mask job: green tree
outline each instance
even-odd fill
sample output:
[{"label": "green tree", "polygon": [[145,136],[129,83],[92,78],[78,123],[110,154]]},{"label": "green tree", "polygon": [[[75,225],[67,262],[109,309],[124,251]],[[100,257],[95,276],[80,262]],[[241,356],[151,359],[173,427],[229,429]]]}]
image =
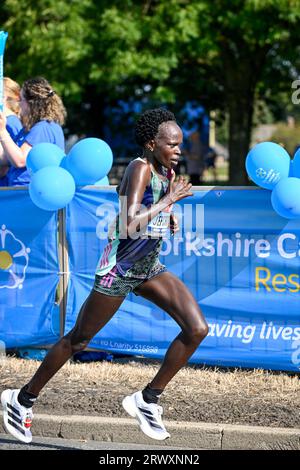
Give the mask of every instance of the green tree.
[{"label": "green tree", "polygon": [[[261,99],[265,96],[278,96],[280,88],[278,84],[290,87],[292,75],[295,71],[291,61],[296,61],[298,40],[297,25],[300,15],[300,2],[296,0],[220,0],[213,2],[206,0],[162,0],[143,2],[123,2],[122,6],[116,5],[107,8],[101,17],[101,43],[106,45],[106,51],[102,51],[104,58],[105,67],[95,66],[93,70],[93,76],[100,80],[108,74],[115,83],[123,83],[128,86],[133,78],[151,83],[155,96],[167,101],[173,101],[194,98],[201,99],[208,109],[223,108],[228,112],[229,122],[230,183],[235,184],[247,183],[244,165],[244,160],[249,148],[256,91]],[[290,58],[287,65],[284,60],[285,56]]]},{"label": "green tree", "polygon": [[65,0],[5,0],[1,10],[2,28],[9,33],[5,55],[5,73],[21,82],[31,76],[40,75],[46,76],[64,96],[72,100],[80,101],[82,93],[82,88],[86,86],[87,77],[89,73],[89,62],[91,50],[89,42],[88,18],[91,5],[91,0],[73,0],[69,2]]},{"label": "green tree", "polygon": [[249,148],[255,99],[266,100],[276,113],[284,108],[277,103],[279,96],[286,106],[290,99],[289,90],[292,81],[298,73],[299,49],[297,27],[300,16],[300,0],[167,0],[58,0],[5,0],[1,17],[5,16],[3,26],[10,33],[7,52],[7,73],[22,79],[37,73],[45,75],[55,82],[65,98],[69,106],[73,103],[84,103],[88,106],[89,127],[94,130],[102,124],[101,110],[103,104],[121,98],[151,96],[152,100],[172,104],[175,109],[187,99],[198,99],[207,109],[225,111],[229,117],[230,183],[235,184],[247,183],[244,161]]}]

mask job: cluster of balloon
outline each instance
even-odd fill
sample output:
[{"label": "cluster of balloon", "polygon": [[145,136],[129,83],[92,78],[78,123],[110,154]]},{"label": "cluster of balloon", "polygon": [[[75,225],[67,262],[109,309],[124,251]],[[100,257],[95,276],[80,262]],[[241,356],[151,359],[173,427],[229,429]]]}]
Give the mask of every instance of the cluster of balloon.
[{"label": "cluster of balloon", "polygon": [[86,138],[76,143],[71,149],[67,156],[59,147],[54,144],[48,143],[41,143],[34,146],[28,154],[26,162],[27,168],[31,175],[31,181],[29,187],[29,192],[32,202],[43,210],[54,211],[65,207],[73,198],[76,190],[76,186],[91,185],[109,185],[107,175],[111,168],[113,159],[113,154],[108,144],[101,139],[93,138]]},{"label": "cluster of balloon", "polygon": [[295,154],[292,161],[287,151],[280,145],[270,142],[262,142],[253,147],[248,154],[246,160],[246,169],[249,176],[255,183],[263,188],[271,190],[271,202],[274,210],[281,216],[288,219],[293,219],[300,218],[300,148]]}]

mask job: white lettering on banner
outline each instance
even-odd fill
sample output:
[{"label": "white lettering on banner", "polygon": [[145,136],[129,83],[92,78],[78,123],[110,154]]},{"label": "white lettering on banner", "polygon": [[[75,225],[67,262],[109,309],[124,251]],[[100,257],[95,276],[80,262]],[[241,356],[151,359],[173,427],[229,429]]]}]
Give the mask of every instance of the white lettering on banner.
[{"label": "white lettering on banner", "polygon": [[208,323],[209,327],[209,331],[208,336],[220,338],[222,337],[227,338],[231,338],[235,337],[242,340],[243,343],[249,343],[253,340],[256,329],[256,325],[250,325],[244,326],[237,324],[233,324],[232,320],[227,321],[229,322],[223,324],[213,323]]},{"label": "white lettering on banner", "polygon": [[284,242],[289,239],[296,240],[296,236],[295,235],[290,233],[286,233],[279,236],[278,241],[278,251],[281,257],[288,259],[291,259],[296,257],[296,253],[295,252],[287,253],[284,248]]},{"label": "white lettering on banner", "polygon": [[180,245],[183,241],[183,239],[180,239],[176,237],[174,237],[173,242],[173,254],[178,256],[179,254],[179,247]]},{"label": "white lettering on banner", "polygon": [[[207,336],[219,338],[238,338],[242,343],[247,344],[251,343],[256,335],[256,340],[294,341],[292,348],[295,348],[300,345],[300,327],[281,326],[277,326],[272,322],[263,322],[258,332],[258,325],[251,325],[239,324],[230,320],[224,323],[208,323],[209,327],[209,332]],[[296,354],[299,354],[299,364],[300,362],[300,350],[294,353],[294,357],[296,358]]]},{"label": "white lettering on banner", "polygon": [[294,341],[300,339],[300,327],[293,328],[291,327],[280,326],[276,327],[272,321],[268,323],[264,322],[261,329],[260,334],[260,339],[272,339],[276,340],[280,338],[286,341]]},{"label": "white lettering on banner", "polygon": [[[163,248],[162,255],[174,254],[178,254],[178,248],[180,244],[184,244],[183,248],[186,256],[190,256],[194,255],[199,257],[202,256],[208,257],[213,256],[224,257],[222,256],[233,257],[242,257],[246,258],[250,256],[252,250],[258,258],[266,258],[270,256],[271,246],[267,240],[263,239],[255,240],[253,239],[241,238],[241,234],[238,232],[232,235],[232,238],[224,237],[223,232],[217,232],[216,239],[212,238],[201,238],[197,236],[192,232],[185,232],[185,238],[174,237],[173,242],[165,240],[165,244]],[[176,250],[174,250],[174,246],[176,246]]]},{"label": "white lettering on banner", "polygon": [[186,254],[187,256],[191,256],[191,254],[195,254],[197,256],[201,256],[198,248],[201,248],[202,246],[202,242],[200,238],[196,236],[194,240],[192,242],[193,234],[189,232],[187,232],[186,235],[186,247],[185,245]]},{"label": "white lettering on banner", "polygon": [[271,246],[269,242],[267,240],[261,239],[262,240],[258,240],[255,245],[255,253],[257,257],[262,258],[267,258],[270,254]]},{"label": "white lettering on banner", "polygon": [[[175,253],[175,250],[171,249],[173,248],[171,240],[167,239],[164,239],[164,240],[160,254],[163,256],[165,256],[171,253],[173,253],[177,255],[179,254],[179,252]],[[181,243],[184,240],[180,240]],[[179,240],[178,238],[177,240]]]},{"label": "white lettering on banner", "polygon": [[[244,236],[239,232],[226,235],[220,231],[213,237],[204,238],[204,204],[198,204],[194,205],[186,204],[182,206],[178,205],[174,205],[174,211],[179,221],[180,231],[173,237],[168,236],[163,238],[164,242],[163,248],[161,254],[165,256],[170,254],[179,255],[180,250],[184,251],[186,256],[209,257],[214,256],[221,257],[225,257],[247,258],[253,254],[257,257],[264,259],[269,257],[271,253],[271,243],[264,238],[257,239]],[[279,255],[285,259],[293,259],[300,256],[300,243],[295,234],[291,233],[284,233],[274,238],[273,249],[277,249]],[[101,217],[96,227],[96,235],[99,239],[103,240],[107,239],[108,233],[108,227],[113,228],[112,222],[116,220],[118,213],[114,204],[108,202],[98,206],[96,210],[96,216]],[[149,225],[159,235],[164,235],[166,231],[168,223],[168,217],[158,214]],[[121,230],[121,226],[126,226],[125,221],[120,219],[120,238],[127,238],[127,233]],[[140,231],[136,230],[136,238],[139,238],[144,233],[144,229]],[[123,200],[122,205],[124,208],[127,201]],[[192,227],[197,227],[195,232]],[[134,219],[132,222],[134,230]],[[291,246],[288,248],[289,241]],[[127,199],[123,197],[120,199]]]},{"label": "white lettering on banner", "polygon": [[224,245],[225,247],[225,253],[227,248],[227,255],[228,257],[232,257],[233,253],[233,242],[229,239],[227,238],[223,239],[223,234],[219,232],[217,235],[217,255],[218,257],[222,256],[223,248]]},{"label": "white lettering on banner", "polygon": [[142,354],[146,354],[146,353],[150,354],[158,353],[158,347],[154,344],[148,344],[128,343],[111,340],[104,340],[100,338],[95,337],[93,340],[93,344],[105,348],[107,348],[115,350],[120,350],[129,351]]},{"label": "white lettering on banner", "polygon": [[[264,239],[242,238],[239,232],[232,234],[231,238],[226,237],[221,231],[216,234],[216,239],[210,237],[201,239],[191,232],[186,232],[184,238],[174,237],[172,245],[171,241],[164,246],[162,255],[174,254],[178,254],[179,245],[183,245],[183,249],[186,256],[190,256],[194,255],[199,257],[202,256],[208,257],[212,256],[225,257],[238,257],[248,258],[253,251],[257,258],[268,258],[271,253],[271,245],[269,241]],[[285,259],[290,259],[300,256],[300,248],[287,251],[286,244],[289,240],[295,241],[298,238],[292,233],[288,233],[279,235],[276,245],[280,256]]]},{"label": "white lettering on banner", "polygon": [[[207,238],[203,240],[202,245],[203,247],[201,251],[203,256],[214,256],[215,254],[215,246],[214,248],[215,240],[212,238]],[[204,250],[209,250],[207,251],[202,251]]]}]

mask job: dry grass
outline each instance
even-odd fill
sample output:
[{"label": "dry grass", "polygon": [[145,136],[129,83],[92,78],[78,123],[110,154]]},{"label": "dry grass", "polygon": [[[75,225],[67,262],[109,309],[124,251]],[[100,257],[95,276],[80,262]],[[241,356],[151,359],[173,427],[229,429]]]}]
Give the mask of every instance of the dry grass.
[{"label": "dry grass", "polygon": [[[300,391],[299,378],[295,375],[259,370],[205,368],[191,366],[183,369],[173,378],[162,397],[161,403],[164,408],[165,419],[182,421],[223,423],[295,428],[299,428]],[[116,362],[68,363],[55,375],[43,390],[35,407],[36,413],[102,416],[127,416],[121,405],[122,398],[126,395],[142,388],[153,378],[159,367],[159,362],[123,358]],[[18,388],[28,382],[41,362],[7,357],[0,366],[0,392],[5,388]]]},{"label": "dry grass", "polygon": [[[201,399],[215,397],[234,396],[238,399],[247,399],[265,401],[274,400],[285,404],[292,403],[294,407],[300,406],[300,384],[298,376],[261,370],[243,370],[239,369],[223,370],[216,368],[200,368],[191,366],[183,368],[174,378],[168,386],[167,391],[169,396],[186,399],[190,396]],[[51,381],[52,386],[62,382],[66,385],[71,382],[81,384],[82,388],[98,385],[110,385],[115,388],[119,386],[134,390],[140,388],[141,384],[145,384],[150,381],[157,371],[159,364],[151,364],[139,361],[130,360],[118,364],[117,362],[67,363],[56,375]],[[20,386],[33,375],[40,363],[32,360],[26,360],[8,357],[0,365],[0,388],[7,386]]]}]

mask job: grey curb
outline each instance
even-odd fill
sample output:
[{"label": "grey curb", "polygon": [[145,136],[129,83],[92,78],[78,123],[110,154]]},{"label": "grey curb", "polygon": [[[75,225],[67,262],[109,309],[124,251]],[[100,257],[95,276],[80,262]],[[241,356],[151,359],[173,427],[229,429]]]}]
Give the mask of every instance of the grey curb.
[{"label": "grey curb", "polygon": [[[59,437],[69,439],[78,439],[111,442],[149,444],[168,446],[191,449],[222,450],[232,449],[237,450],[265,450],[269,449],[280,450],[300,450],[300,428],[275,428],[255,426],[234,425],[224,424],[165,421],[166,426],[172,437],[166,441],[155,441],[145,436],[139,429],[135,420],[124,418],[101,417],[68,415],[60,416],[41,414],[35,414],[32,429],[33,435],[47,437]],[[1,419],[4,413],[0,412]]]}]

